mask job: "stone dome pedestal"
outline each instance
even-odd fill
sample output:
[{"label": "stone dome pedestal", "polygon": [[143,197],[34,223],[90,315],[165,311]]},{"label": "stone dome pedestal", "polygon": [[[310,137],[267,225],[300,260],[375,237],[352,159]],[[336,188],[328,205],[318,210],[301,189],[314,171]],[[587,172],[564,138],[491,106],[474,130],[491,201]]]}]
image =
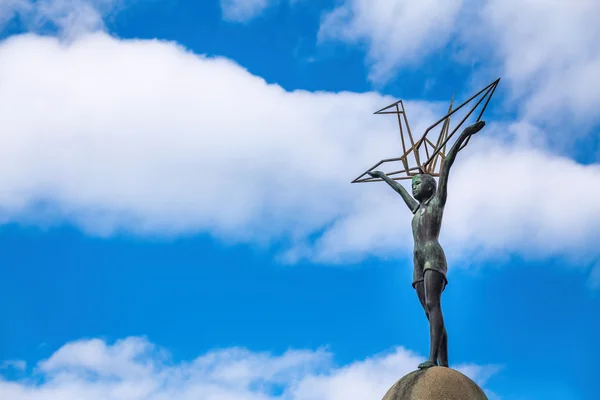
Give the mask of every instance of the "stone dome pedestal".
[{"label": "stone dome pedestal", "polygon": [[469,378],[457,371],[450,368],[440,367],[432,367],[430,368],[413,371],[396,382],[388,391],[382,400],[488,400],[481,388]]}]

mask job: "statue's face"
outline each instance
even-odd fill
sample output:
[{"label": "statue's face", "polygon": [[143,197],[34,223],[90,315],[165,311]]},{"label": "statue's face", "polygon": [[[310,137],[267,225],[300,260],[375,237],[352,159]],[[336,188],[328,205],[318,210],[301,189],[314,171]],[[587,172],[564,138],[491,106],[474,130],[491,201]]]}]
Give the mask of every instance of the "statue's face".
[{"label": "statue's face", "polygon": [[414,198],[420,201],[425,200],[432,196],[435,191],[435,182],[432,177],[429,179],[422,175],[415,175],[412,179],[412,190]]}]

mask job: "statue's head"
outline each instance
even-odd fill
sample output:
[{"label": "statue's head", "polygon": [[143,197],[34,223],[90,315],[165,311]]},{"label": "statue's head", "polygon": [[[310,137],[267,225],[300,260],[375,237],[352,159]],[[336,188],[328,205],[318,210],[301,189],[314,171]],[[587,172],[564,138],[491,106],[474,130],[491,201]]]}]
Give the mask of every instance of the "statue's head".
[{"label": "statue's head", "polygon": [[420,201],[424,201],[431,197],[435,194],[437,186],[435,179],[431,175],[427,174],[419,174],[412,177],[412,190],[414,198]]}]

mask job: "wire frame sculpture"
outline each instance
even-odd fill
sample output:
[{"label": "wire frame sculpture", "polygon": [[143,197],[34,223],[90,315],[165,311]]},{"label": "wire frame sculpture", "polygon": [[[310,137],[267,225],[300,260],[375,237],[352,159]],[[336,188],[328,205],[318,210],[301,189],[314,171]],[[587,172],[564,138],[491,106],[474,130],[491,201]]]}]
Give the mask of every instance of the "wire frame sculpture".
[{"label": "wire frame sculpture", "polygon": [[[390,178],[396,180],[410,179],[415,175],[426,173],[436,177],[440,175],[443,163],[446,157],[448,143],[457,131],[483,102],[483,106],[477,117],[476,122],[480,121],[487,106],[501,78],[499,78],[453,109],[454,97],[452,99],[447,114],[426,129],[424,135],[415,142],[410,127],[402,99],[373,113],[375,114],[396,114],[398,121],[403,154],[399,157],[382,160],[356,178],[352,183],[375,182],[383,179],[370,177],[369,172],[374,171],[382,165],[392,163],[401,163],[400,169],[385,174]],[[478,99],[470,110],[460,121],[457,126],[450,130],[450,117],[475,99]],[[430,133],[441,124],[441,128],[436,138]],[[469,142],[470,136],[459,149],[462,150]]]}]

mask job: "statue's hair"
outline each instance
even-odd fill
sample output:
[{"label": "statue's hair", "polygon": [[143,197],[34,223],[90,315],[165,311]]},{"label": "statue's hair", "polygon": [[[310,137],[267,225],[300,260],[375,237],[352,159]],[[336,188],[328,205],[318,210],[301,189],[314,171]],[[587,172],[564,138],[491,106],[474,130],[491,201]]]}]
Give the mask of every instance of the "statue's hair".
[{"label": "statue's hair", "polygon": [[413,179],[418,176],[423,183],[427,186],[431,188],[432,192],[435,192],[437,188],[437,183],[435,179],[432,175],[428,174],[418,174],[413,177]]}]

